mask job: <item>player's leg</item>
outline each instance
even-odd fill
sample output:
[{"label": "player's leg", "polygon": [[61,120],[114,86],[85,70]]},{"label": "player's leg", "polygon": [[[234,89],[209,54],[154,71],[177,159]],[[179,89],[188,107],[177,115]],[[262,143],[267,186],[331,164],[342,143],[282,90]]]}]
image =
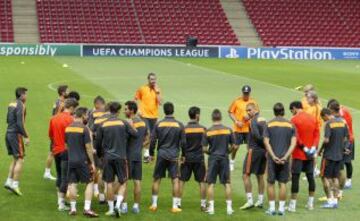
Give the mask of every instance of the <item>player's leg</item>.
[{"label": "player's leg", "polygon": [[98,214],[94,212],[91,208],[91,204],[93,195],[94,188],[94,184],[93,179],[94,181],[96,171],[93,171],[93,168],[86,164],[84,164],[83,167],[82,167],[78,169],[80,178],[80,182],[85,183],[86,183],[85,193],[84,200],[84,209],[83,214],[88,217],[98,217]]},{"label": "player's leg", "polygon": [[77,184],[72,182],[70,182],[68,187],[69,189],[69,194],[70,206],[70,210],[69,215],[76,215],[77,211],[76,207],[77,191]]},{"label": "player's leg", "polygon": [[243,167],[243,177],[242,175],[244,185],[245,193],[247,198],[247,202],[242,206],[241,205],[240,209],[243,210],[249,209],[254,207],[253,196],[252,192],[252,188],[251,177],[250,178],[251,172],[253,150],[251,149],[250,148],[245,157]]},{"label": "player's leg", "polygon": [[299,190],[299,185],[300,175],[302,171],[303,165],[304,167],[304,162],[301,160],[297,159],[293,159],[291,165],[291,174],[292,172],[291,179],[291,197],[290,202],[288,207],[288,211],[291,212],[296,212],[297,197]]},{"label": "player's leg", "polygon": [[314,208],[314,199],[316,187],[316,184],[315,179],[313,175],[313,172],[309,172],[311,173],[306,173],[306,175],[308,182],[308,186],[309,196],[308,201],[306,206],[309,210],[313,210]]},{"label": "player's leg", "polygon": [[209,205],[208,206],[207,213],[210,213],[208,214],[213,215],[215,211],[214,210],[214,184],[212,183],[208,183],[207,193]]},{"label": "player's leg", "polygon": [[256,203],[255,202],[255,207],[259,208],[263,208],[264,195],[265,189],[265,182],[264,175],[262,174],[256,176],[257,180],[258,188],[258,199]]},{"label": "player's leg", "polygon": [[199,183],[200,189],[200,207],[202,212],[205,212],[206,210],[206,182],[201,182]]},{"label": "player's leg", "polygon": [[231,153],[230,166],[230,171],[233,171],[235,168],[235,161],[237,152],[240,147],[240,145],[244,142],[243,137],[241,133],[235,132],[235,147]]},{"label": "player's leg", "polygon": [[172,192],[173,200],[171,212],[176,213],[183,211],[179,208],[180,203],[181,204],[179,192],[179,178],[177,177],[173,178],[172,179]]},{"label": "player's leg", "polygon": [[134,198],[134,204],[132,209],[133,213],[137,214],[138,213],[140,212],[140,205],[139,207],[141,200],[141,180],[134,180],[134,188],[133,192]]},{"label": "player's leg", "polygon": [[156,162],[153,175],[152,194],[152,203],[150,207],[149,206],[150,211],[155,212],[157,211],[158,201],[158,196],[161,180],[161,179],[166,177],[167,161],[164,159],[158,156],[156,160]]},{"label": "player's leg", "polygon": [[52,176],[51,171],[51,167],[54,160],[54,157],[51,151],[48,154],[46,161],[45,170],[43,177],[45,179],[52,180],[56,180],[56,177]]},{"label": "player's leg", "polygon": [[267,162],[267,176],[268,174],[267,181],[267,192],[269,204],[269,207],[267,211],[266,210],[266,214],[273,216],[276,215],[275,200],[275,178],[276,180],[275,162],[271,159],[270,158]]},{"label": "player's leg", "polygon": [[104,161],[104,165],[102,179],[104,181],[106,189],[106,199],[108,203],[108,211],[104,214],[107,216],[113,216],[115,215],[114,208],[114,189],[115,173],[113,163],[112,161]]},{"label": "player's leg", "polygon": [[346,180],[345,184],[344,189],[351,189],[352,187],[352,180],[353,168],[352,161],[348,162],[345,163],[346,171]]},{"label": "player's leg", "polygon": [[232,196],[231,198],[232,192],[230,178],[230,174],[229,159],[222,159],[218,162],[220,163],[219,168],[219,175],[220,183],[224,185],[225,187],[225,194],[227,209],[227,215],[232,215],[234,211],[232,207]]},{"label": "player's leg", "polygon": [[287,191],[286,184],[285,182],[279,182],[279,205],[278,214],[280,215],[284,215],[285,213],[285,207]]},{"label": "player's leg", "polygon": [[198,163],[194,163],[193,166],[193,171],[195,179],[195,181],[199,183],[200,201],[200,208],[202,212],[206,211],[206,181],[205,183],[206,177],[206,169],[205,164],[204,162],[200,162]]},{"label": "player's leg", "polygon": [[340,199],[343,197],[343,190],[345,186],[346,179],[345,164],[345,160],[343,160],[342,162],[341,160],[340,166],[341,164],[338,178],[339,184],[338,195],[333,195]]},{"label": "player's leg", "polygon": [[218,167],[219,167],[218,163],[216,159],[214,159],[210,156],[208,159],[208,171],[207,175],[206,180],[208,186],[207,189],[208,207],[206,212],[210,215],[212,215],[215,213],[214,202],[214,185],[215,185],[218,173]]},{"label": "player's leg", "polygon": [[117,178],[120,185],[118,190],[117,191],[117,195],[115,209],[115,213],[117,217],[119,217],[121,212],[121,211],[120,207],[123,201],[125,192],[127,191],[128,171],[128,164],[126,160],[118,160],[114,162],[115,168],[115,173]]},{"label": "player's leg", "polygon": [[5,188],[9,190],[11,190],[13,184],[14,168],[16,163],[16,159],[14,157],[10,164],[9,168],[8,175],[7,179],[4,185],[4,189]]}]

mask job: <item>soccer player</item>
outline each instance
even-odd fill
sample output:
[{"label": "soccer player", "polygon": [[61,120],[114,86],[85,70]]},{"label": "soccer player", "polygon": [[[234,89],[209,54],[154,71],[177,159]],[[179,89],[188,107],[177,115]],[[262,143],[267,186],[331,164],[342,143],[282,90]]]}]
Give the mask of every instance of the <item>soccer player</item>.
[{"label": "soccer player", "polygon": [[233,215],[231,192],[232,194],[230,178],[229,155],[234,148],[235,140],[234,134],[231,129],[227,127],[222,124],[222,115],[219,109],[215,109],[212,113],[212,119],[213,125],[207,129],[203,141],[203,152],[209,155],[208,160],[207,182],[208,186],[207,192],[209,205],[208,206],[207,213],[212,216],[215,212],[214,199],[214,186],[216,183],[218,177],[219,177],[220,183],[224,185],[225,189],[225,195],[227,207],[227,215]]},{"label": "soccer player", "polygon": [[279,206],[277,214],[281,216],[285,215],[286,187],[286,183],[289,181],[290,167],[289,159],[294,149],[296,144],[296,140],[295,129],[291,122],[290,122],[284,118],[285,112],[284,107],[282,103],[276,103],[273,108],[275,118],[268,122],[268,124],[264,132],[264,143],[267,151],[268,157],[267,164],[268,184],[267,193],[268,191],[269,208],[265,213],[272,216],[276,215],[275,202],[275,182],[277,181],[279,184]]},{"label": "soccer player", "polygon": [[178,213],[182,211],[178,206],[179,202],[179,190],[178,167],[178,159],[181,146],[185,139],[184,131],[184,127],[182,123],[178,121],[174,118],[174,106],[171,102],[166,102],[163,106],[165,118],[157,123],[154,128],[151,135],[150,148],[150,156],[152,160],[154,153],[155,147],[157,147],[157,157],[153,175],[152,194],[152,203],[149,209],[153,212],[157,211],[158,203],[158,196],[161,179],[166,177],[166,171],[168,171],[168,175],[172,180],[172,188],[173,202],[171,212],[174,213]]},{"label": "soccer player", "polygon": [[68,98],[72,98],[79,102],[81,97],[80,98],[80,94],[76,91],[71,91],[70,93],[69,91]]},{"label": "soccer player", "polygon": [[[353,129],[352,116],[349,110],[345,106],[341,105],[340,106],[340,115],[346,122],[348,127],[349,133],[349,146],[350,154],[345,154],[344,157],[344,163],[346,167],[346,179],[345,183],[340,182],[340,186],[344,186],[344,189],[350,189],[352,186],[352,180],[351,182],[353,170],[352,161],[353,161],[355,156],[354,152],[355,146],[354,136]],[[338,101],[334,99],[330,99],[327,106],[328,106],[328,109],[332,104],[339,103]]]},{"label": "soccer player", "polygon": [[[127,155],[127,148],[129,137],[137,137],[137,130],[134,128],[131,120],[126,121],[118,118],[121,108],[121,104],[117,102],[111,102],[109,108],[111,115],[101,126],[97,131],[96,139],[97,145],[97,150],[101,150],[99,156],[103,155],[104,160],[103,171],[103,180],[106,184],[107,190],[107,198],[109,207],[109,211],[104,215],[109,216],[113,216],[120,217],[120,206],[123,200],[127,185],[128,176]],[[117,191],[117,196],[115,208],[114,207],[114,187],[115,177],[116,175],[117,181],[120,185]]]},{"label": "soccer player", "polygon": [[190,120],[185,127],[185,132],[186,140],[185,145],[182,146],[182,151],[180,171],[180,178],[179,195],[180,201],[179,203],[181,207],[181,200],[183,193],[185,183],[189,181],[193,173],[194,175],[195,181],[199,183],[200,191],[200,198],[201,196],[200,205],[201,211],[206,211],[206,170],[202,145],[202,140],[205,134],[206,128],[199,124],[200,118],[200,108],[194,106],[189,109],[188,113]]},{"label": "soccer player", "polygon": [[327,201],[322,206],[322,208],[329,209],[336,209],[338,206],[339,184],[339,179],[340,171],[344,156],[344,152],[348,154],[350,152],[347,146],[345,145],[349,135],[348,131],[348,127],[343,119],[340,115],[340,107],[337,103],[330,106],[330,109],[324,108],[321,112],[322,119],[326,122],[325,126],[325,130],[323,144],[318,152],[319,156],[324,155],[321,164],[321,175],[325,192],[327,197]]},{"label": "soccer player", "polygon": [[[69,89],[67,85],[60,85],[59,87],[58,85],[57,91],[59,96],[57,100],[55,102],[52,109],[52,116],[62,112],[64,108],[64,102],[68,95],[69,91]],[[51,150],[52,144],[50,144],[50,151],[47,158],[46,163],[45,171],[43,176],[45,180],[46,179],[51,180],[56,180],[56,177],[52,176],[51,172],[51,168],[54,157]]]},{"label": "soccer player", "polygon": [[234,170],[235,160],[236,154],[238,149],[241,144],[247,144],[247,139],[249,131],[249,127],[250,119],[246,112],[246,106],[248,103],[252,103],[256,104],[256,101],[250,97],[251,91],[251,87],[247,85],[246,85],[242,87],[242,96],[237,98],[234,100],[229,108],[228,112],[231,119],[234,123],[234,128],[236,142],[236,146],[231,155],[230,166],[230,170],[232,171]]},{"label": "soccer player", "polygon": [[67,127],[65,131],[65,137],[66,145],[68,149],[68,169],[69,195],[71,208],[69,214],[73,216],[77,213],[76,207],[77,189],[77,184],[81,182],[82,183],[86,183],[85,194],[85,201],[83,214],[88,217],[98,217],[98,214],[97,214],[91,210],[91,201],[93,193],[93,173],[95,170],[93,149],[90,129],[85,125],[87,118],[87,108],[81,107],[76,109],[74,122]]},{"label": "soccer player", "polygon": [[78,101],[72,98],[67,98],[64,103],[64,111],[52,117],[50,121],[49,128],[49,137],[51,141],[52,147],[52,152],[54,156],[57,175],[56,186],[57,186],[58,202],[58,211],[65,211],[69,209],[65,204],[65,196],[67,192],[68,182],[67,183],[68,161],[68,155],[66,146],[65,141],[65,129],[74,121],[73,114],[75,110],[78,105]]},{"label": "soccer player", "polygon": [[303,111],[302,104],[300,101],[295,101],[290,104],[290,110],[293,115],[291,121],[295,127],[296,130],[297,140],[296,146],[292,154],[291,175],[292,173],[291,192],[291,198],[288,209],[289,212],[296,212],[296,205],[297,195],[299,191],[299,181],[301,172],[305,172],[308,183],[309,196],[308,201],[306,207],[310,210],[314,209],[315,182],[314,175],[314,166],[315,164],[314,157],[317,151],[317,147],[319,143],[319,134],[320,132],[318,126],[314,117],[307,113]]},{"label": "soccer player", "polygon": [[304,96],[301,100],[302,106],[303,106],[303,110],[305,110],[309,108],[309,104],[308,101],[307,96],[310,91],[316,91],[314,86],[312,84],[308,84],[303,87]]},{"label": "soccer player", "polygon": [[[263,207],[264,192],[265,186],[264,175],[266,167],[266,152],[263,140],[263,133],[265,129],[266,125],[266,120],[262,117],[260,115],[255,104],[250,102],[246,107],[247,114],[250,118],[250,129],[248,137],[248,151],[245,157],[243,169],[243,181],[247,198],[247,202],[239,209],[244,210],[249,209],[254,207],[261,208]],[[251,178],[251,174],[256,175],[258,187],[258,200],[254,205],[253,199]]]},{"label": "soccer player", "polygon": [[[93,110],[88,111],[87,116],[88,114],[87,121],[87,125],[90,129],[94,129],[94,124],[96,120],[102,117],[105,113],[105,108],[106,104],[104,98],[100,96],[96,96],[93,102],[94,106]],[[95,166],[96,166],[94,182],[93,188],[94,186],[94,190],[93,192],[95,197],[100,199],[100,201],[104,201],[103,194],[100,198],[99,184],[101,184],[101,175],[100,171],[102,166],[100,160],[97,156],[97,154],[94,154]],[[96,131],[92,130],[93,140],[94,145],[95,143],[95,139]]]},{"label": "soccer player", "polygon": [[25,128],[26,109],[25,105],[27,98],[27,89],[23,87],[19,87],[15,89],[16,101],[10,103],[8,107],[7,120],[7,129],[5,137],[8,154],[12,156],[13,160],[10,165],[9,170],[8,177],[4,186],[7,189],[19,196],[22,196],[22,192],[20,191],[19,184],[20,177],[23,169],[23,165],[25,153],[24,144],[29,146],[29,136]]},{"label": "soccer player", "polygon": [[[135,99],[138,103],[139,107],[139,114],[146,123],[151,134],[153,130],[159,116],[158,109],[161,104],[162,100],[162,94],[157,82],[157,77],[155,73],[149,73],[147,78],[148,80],[148,84],[142,86],[137,90],[135,95]],[[149,149],[144,148],[144,162],[147,163],[149,162]]]},{"label": "soccer player", "polygon": [[[129,179],[134,181],[134,188],[133,192],[134,198],[134,204],[132,208],[132,212],[137,215],[140,211],[141,191],[142,169],[142,150],[143,146],[147,146],[149,143],[149,138],[150,134],[145,122],[141,118],[136,115],[138,110],[136,102],[132,101],[127,101],[125,104],[125,116],[129,119],[131,119],[134,124],[134,127],[137,129],[138,135],[137,137],[131,137],[127,146],[127,155],[129,171]],[[124,214],[126,214],[128,210],[127,203],[127,198],[128,192],[126,191],[122,205],[121,212]]]}]

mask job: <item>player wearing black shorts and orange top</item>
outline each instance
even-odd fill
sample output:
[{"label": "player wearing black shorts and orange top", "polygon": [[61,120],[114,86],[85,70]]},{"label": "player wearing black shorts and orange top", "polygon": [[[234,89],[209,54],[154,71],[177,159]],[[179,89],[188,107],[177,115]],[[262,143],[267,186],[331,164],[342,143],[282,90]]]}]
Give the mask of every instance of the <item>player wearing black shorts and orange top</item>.
[{"label": "player wearing black shorts and orange top", "polygon": [[191,107],[188,112],[189,117],[190,121],[185,127],[185,134],[186,140],[185,145],[182,146],[182,153],[180,171],[180,196],[180,200],[179,204],[181,207],[181,200],[185,183],[190,180],[192,174],[194,174],[195,181],[199,183],[201,200],[200,204],[201,208],[201,212],[206,210],[206,169],[204,159],[202,144],[202,140],[204,136],[206,128],[199,124],[200,118],[200,108],[196,107]]},{"label": "player wearing black shorts and orange top", "polygon": [[227,127],[222,124],[222,115],[219,109],[215,109],[212,113],[212,117],[213,125],[207,129],[203,141],[203,151],[209,155],[208,162],[207,180],[208,186],[208,199],[209,205],[207,211],[208,215],[213,215],[215,213],[214,206],[214,186],[216,183],[218,176],[221,183],[225,186],[225,193],[227,208],[227,214],[232,215],[233,211],[232,207],[231,190],[230,172],[229,161],[229,155],[233,150],[235,146],[235,138],[233,133],[231,129]]},{"label": "player wearing black shorts and orange top", "polygon": [[[127,146],[130,137],[137,137],[137,132],[131,120],[127,121],[119,119],[118,117],[120,113],[121,107],[120,103],[116,102],[110,102],[109,108],[111,115],[106,121],[102,123],[101,127],[97,130],[96,139],[97,150],[100,150],[99,155],[104,158],[103,173],[103,180],[106,184],[107,190],[107,198],[109,207],[109,211],[104,215],[111,216],[116,215],[118,218],[120,214],[120,206],[123,200],[127,185],[128,176],[127,153]],[[117,196],[115,208],[114,207],[114,188],[115,176],[120,186],[117,192]]]},{"label": "player wearing black shorts and orange top", "polygon": [[[143,147],[149,145],[149,132],[148,128],[145,123],[141,118],[136,115],[138,110],[136,102],[132,101],[127,101],[125,104],[125,116],[133,121],[134,127],[136,128],[138,135],[137,137],[131,137],[127,146],[127,155],[129,170],[129,179],[134,181],[134,189],[133,193],[134,197],[134,204],[132,208],[132,212],[136,214],[140,213],[141,188],[142,172],[142,151]],[[124,214],[126,214],[128,210],[127,201],[128,191],[126,191],[122,205],[121,212]]]},{"label": "player wearing black shorts and orange top", "polygon": [[235,167],[235,159],[237,151],[238,150],[240,145],[245,144],[247,144],[247,140],[249,131],[249,125],[250,119],[246,112],[246,105],[250,103],[252,103],[256,104],[256,102],[251,96],[250,98],[251,91],[251,87],[245,84],[242,88],[242,96],[237,98],[234,100],[229,108],[228,112],[231,119],[234,122],[233,131],[234,129],[235,141],[236,146],[232,153],[230,163],[230,170],[233,171]]},{"label": "player wearing black shorts and orange top", "polygon": [[98,214],[97,214],[91,210],[91,201],[93,193],[93,175],[95,168],[93,154],[93,149],[90,129],[85,125],[87,118],[86,114],[88,108],[80,107],[76,109],[74,122],[67,127],[65,131],[65,140],[68,151],[68,171],[69,195],[71,208],[69,214],[73,216],[77,213],[76,207],[77,189],[77,183],[86,183],[84,208],[83,215],[90,217],[98,217]]},{"label": "player wearing black shorts and orange top", "polygon": [[[94,130],[94,127],[95,121],[105,115],[105,108],[106,104],[104,98],[100,96],[96,96],[93,103],[94,104],[94,108],[88,111],[87,116],[87,126],[91,129],[93,137],[93,146],[95,146],[95,142],[96,130]],[[103,187],[102,181],[101,178],[101,171],[102,167],[101,162],[96,153],[94,153],[94,158],[96,169],[94,172],[95,173],[94,182],[94,189],[93,193],[95,198],[99,198],[100,204],[104,203],[105,199],[103,191],[99,191],[99,186]],[[100,188],[103,189],[105,188]]]},{"label": "player wearing black shorts and orange top", "polygon": [[325,122],[326,120],[324,137],[323,144],[319,151],[319,156],[323,156],[321,164],[321,175],[325,192],[327,196],[327,202],[322,205],[322,208],[331,209],[336,209],[338,206],[338,199],[337,197],[339,193],[339,179],[338,179],[343,161],[344,153],[350,153],[346,144],[349,138],[349,134],[347,125],[343,118],[341,118],[339,113],[340,109],[340,105],[337,103],[330,105],[330,109],[324,108],[321,112],[321,116]]},{"label": "player wearing black shorts and orange top", "polygon": [[[57,115],[55,114],[61,113],[64,109],[64,102],[68,95],[69,91],[69,90],[67,85],[60,85],[59,87],[58,85],[57,91],[59,96],[57,100],[55,102],[52,109],[52,116]],[[43,177],[45,179],[52,180],[56,180],[56,177],[52,176],[51,171],[52,161],[53,163],[54,158],[51,148],[52,148],[52,144],[50,142],[50,150],[47,158],[46,163],[45,171]]]},{"label": "player wearing black shorts and orange top", "polygon": [[[263,133],[266,126],[266,120],[262,117],[260,115],[255,104],[249,103],[246,107],[247,114],[250,118],[250,129],[248,137],[248,151],[245,157],[243,168],[243,178],[247,200],[247,202],[239,209],[244,210],[249,209],[254,207],[261,208],[263,207],[264,191],[265,187],[264,176],[266,165],[266,152],[265,147],[263,141]],[[258,200],[254,205],[253,199],[251,179],[251,174],[256,175],[258,186]]]},{"label": "player wearing black shorts and orange top", "polygon": [[185,139],[184,131],[184,127],[182,123],[176,120],[173,115],[174,113],[174,106],[171,102],[166,102],[163,106],[165,118],[158,122],[155,126],[154,130],[152,131],[150,145],[150,158],[153,158],[154,154],[155,147],[157,147],[157,157],[153,175],[152,194],[152,203],[149,209],[153,212],[157,211],[158,202],[158,196],[161,179],[166,177],[166,171],[168,171],[168,175],[172,180],[172,190],[173,202],[171,212],[174,213],[178,213],[182,210],[178,207],[179,195],[178,159],[181,146],[182,146]]},{"label": "player wearing black shorts and orange top", "polygon": [[289,159],[295,147],[296,143],[296,136],[295,129],[292,123],[284,118],[285,112],[284,106],[280,103],[276,103],[273,108],[275,118],[268,122],[267,126],[264,132],[264,142],[267,152],[267,164],[268,186],[268,192],[269,208],[265,213],[272,216],[276,215],[275,202],[275,182],[277,181],[279,184],[279,204],[278,215],[285,215],[286,185],[288,181],[290,176],[290,166]]},{"label": "player wearing black shorts and orange top", "polygon": [[23,160],[25,155],[24,142],[27,146],[29,143],[29,137],[27,132],[25,128],[25,123],[26,111],[25,104],[27,97],[27,88],[18,87],[15,92],[16,97],[16,101],[9,104],[8,108],[7,119],[7,129],[5,137],[8,154],[13,157],[13,161],[11,162],[7,180],[4,187],[21,197],[22,194],[19,187],[19,181],[23,166]]}]

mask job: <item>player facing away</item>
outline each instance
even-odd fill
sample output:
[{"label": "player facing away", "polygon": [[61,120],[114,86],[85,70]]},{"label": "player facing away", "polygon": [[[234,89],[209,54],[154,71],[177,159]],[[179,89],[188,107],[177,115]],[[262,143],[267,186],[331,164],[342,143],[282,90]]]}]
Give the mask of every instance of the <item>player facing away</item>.
[{"label": "player facing away", "polygon": [[84,209],[83,214],[88,217],[98,217],[98,214],[97,214],[91,210],[91,201],[93,193],[93,174],[95,170],[94,157],[94,150],[92,144],[91,133],[89,128],[85,125],[87,120],[87,108],[83,107],[76,108],[74,122],[67,127],[65,131],[65,140],[68,151],[68,172],[69,194],[71,208],[70,209],[69,215],[73,216],[77,214],[76,203],[77,194],[78,190],[77,185],[80,183],[86,183]]},{"label": "player facing away", "polygon": [[[157,81],[157,77],[155,73],[149,73],[147,77],[148,83],[142,86],[136,91],[135,98],[139,106],[139,114],[144,121],[146,122],[147,126],[151,134],[153,130],[159,116],[158,109],[161,104],[162,100],[162,94]],[[144,148],[144,162],[147,163],[149,162],[149,149]]]},{"label": "player facing away", "polygon": [[54,156],[57,175],[56,185],[57,189],[58,201],[58,211],[65,211],[69,209],[65,204],[65,196],[67,192],[68,182],[67,183],[68,161],[68,155],[66,146],[65,141],[65,131],[68,126],[72,123],[74,119],[72,115],[78,105],[78,103],[75,99],[69,98],[65,100],[63,112],[56,115],[51,118],[49,126],[49,135],[50,141],[52,145],[52,152]]},{"label": "player facing away", "polygon": [[[246,107],[247,114],[250,118],[250,129],[248,137],[248,151],[245,157],[243,168],[243,180],[245,188],[245,192],[247,197],[247,202],[239,209],[244,210],[249,209],[255,207],[259,208],[263,208],[263,204],[265,184],[264,177],[266,166],[266,152],[263,140],[263,134],[266,126],[266,122],[265,118],[261,117],[254,103],[249,103]],[[251,174],[256,175],[258,187],[258,201],[254,204],[252,191]]]},{"label": "player facing away", "polygon": [[[64,109],[64,103],[66,98],[67,98],[69,91],[69,89],[67,85],[61,85],[57,87],[58,96],[59,96],[57,100],[55,102],[52,109],[52,116],[57,115],[55,114],[61,113]],[[43,174],[44,179],[52,180],[56,180],[56,177],[52,176],[51,172],[51,168],[54,157],[51,149],[52,145],[50,142],[50,150],[46,161],[46,165],[44,175]]]},{"label": "player facing away", "polygon": [[152,203],[149,209],[153,212],[157,211],[158,205],[158,198],[159,190],[161,179],[166,177],[166,171],[168,171],[168,175],[172,180],[172,192],[173,200],[171,212],[174,213],[178,213],[182,211],[178,206],[179,202],[179,189],[178,166],[178,160],[180,149],[185,139],[184,131],[184,127],[182,123],[178,121],[174,118],[174,106],[171,102],[166,102],[163,106],[165,118],[158,122],[155,126],[153,132],[152,130],[150,145],[150,154],[151,160],[154,156],[154,151],[157,146],[157,157],[153,175],[152,194]]},{"label": "player facing away", "polygon": [[[104,215],[109,216],[113,216],[120,217],[120,208],[127,186],[128,175],[127,158],[127,148],[129,137],[137,137],[137,131],[133,126],[132,120],[125,121],[118,118],[121,108],[121,104],[117,102],[111,102],[109,108],[111,115],[106,121],[102,123],[101,127],[98,129],[96,137],[97,146],[97,150],[101,150],[99,155],[104,157],[103,180],[106,184],[107,190],[107,196],[109,211]],[[114,207],[114,194],[115,190],[114,187],[115,177],[117,178],[117,182],[120,184],[119,188],[116,192],[117,196],[115,208]]]},{"label": "player facing away", "polygon": [[235,167],[235,160],[237,151],[242,144],[247,144],[247,139],[249,131],[249,125],[250,119],[246,112],[246,106],[248,103],[252,103],[256,104],[256,101],[250,97],[251,91],[251,87],[247,85],[246,85],[242,87],[242,96],[235,99],[230,106],[228,111],[230,118],[233,122],[234,124],[233,128],[235,133],[235,141],[236,146],[231,155],[230,166],[230,170],[233,171]]},{"label": "player facing away", "polygon": [[195,181],[199,183],[200,193],[200,205],[201,211],[206,211],[206,171],[205,162],[202,145],[202,140],[205,134],[206,128],[199,123],[200,119],[200,108],[194,106],[189,109],[188,113],[190,120],[185,127],[185,136],[186,140],[184,145],[182,146],[182,150],[180,172],[180,185],[179,189],[180,207],[181,205],[181,199],[183,194],[185,183],[189,181],[193,173],[194,175]]},{"label": "player facing away", "polygon": [[4,186],[7,189],[19,196],[22,196],[19,186],[20,177],[23,169],[24,158],[25,154],[24,144],[29,146],[29,136],[25,128],[26,109],[25,105],[27,98],[27,89],[23,87],[19,87],[15,89],[16,101],[12,102],[8,105],[7,122],[7,128],[5,137],[8,155],[12,155],[13,159],[10,165],[9,170],[8,177]]},{"label": "player facing away", "polygon": [[[105,108],[106,104],[105,99],[101,96],[96,96],[93,102],[94,106],[95,107],[88,111],[87,116],[87,125],[90,129],[92,132],[93,140],[93,144],[96,144],[94,143],[95,141],[96,131],[91,129],[95,129],[94,128],[95,121],[105,115]],[[95,198],[99,198],[100,202],[104,202],[104,196],[103,191],[100,192],[99,186],[104,186],[102,185],[101,174],[101,170],[102,166],[99,158],[98,158],[96,153],[95,152],[94,157],[96,170],[94,170],[94,183],[93,187],[94,187],[93,193]]]},{"label": "player facing away", "polygon": [[265,213],[272,216],[276,215],[275,200],[275,182],[279,182],[279,206],[277,214],[281,216],[285,215],[286,187],[286,183],[288,182],[290,173],[290,157],[296,145],[296,138],[295,129],[291,122],[290,122],[284,118],[285,112],[284,107],[282,103],[276,103],[273,108],[275,118],[269,121],[264,133],[264,142],[267,152],[267,164],[268,184],[267,188],[269,204],[269,208]]},{"label": "player facing away", "polygon": [[340,105],[337,103],[330,106],[330,109],[324,108],[321,112],[322,119],[326,122],[323,143],[319,151],[318,152],[319,156],[323,156],[321,164],[321,175],[323,183],[324,190],[327,197],[327,201],[322,206],[322,208],[329,209],[334,209],[338,208],[338,199],[340,187],[339,184],[339,178],[340,172],[344,157],[344,153],[349,154],[350,152],[347,142],[349,138],[348,128],[345,121],[340,115]]},{"label": "player facing away", "polygon": [[214,191],[214,186],[216,183],[218,176],[220,182],[225,188],[225,194],[227,209],[227,215],[232,215],[233,214],[231,193],[232,195],[230,175],[229,158],[229,154],[233,151],[235,144],[235,138],[233,133],[231,129],[227,127],[222,124],[222,115],[219,109],[215,109],[212,113],[212,119],[213,125],[206,130],[205,136],[203,140],[203,152],[209,155],[208,160],[207,182],[208,186],[207,192],[209,205],[208,206],[207,213],[212,216],[215,212]]},{"label": "player facing away", "polygon": [[[345,121],[348,127],[349,133],[349,147],[350,153],[344,155],[344,163],[341,169],[344,170],[346,167],[346,176],[345,178],[345,174],[341,173],[340,184],[341,189],[340,192],[342,192],[342,189],[350,189],[352,186],[352,180],[351,182],[353,172],[353,168],[352,161],[354,160],[355,154],[355,145],[353,127],[352,116],[349,110],[349,109],[342,105],[340,105],[340,112],[339,110],[340,115]],[[340,102],[334,99],[330,99],[328,103],[328,108],[332,105],[333,105]],[[338,195],[342,195],[341,193]]]},{"label": "player facing away", "polygon": [[295,127],[296,131],[297,141],[295,148],[292,154],[291,176],[292,180],[291,185],[291,199],[288,208],[288,212],[296,212],[297,195],[299,191],[299,183],[300,175],[303,171],[305,173],[308,183],[309,198],[306,206],[308,210],[313,210],[314,208],[315,183],[314,174],[315,159],[314,157],[317,152],[317,147],[319,143],[319,134],[320,132],[315,118],[309,114],[303,111],[302,103],[299,101],[295,101],[290,104],[290,110],[293,115],[291,121]]},{"label": "player facing away", "polygon": [[[142,169],[142,150],[143,146],[148,146],[149,142],[149,138],[150,134],[145,122],[137,115],[138,108],[136,102],[132,101],[127,101],[125,104],[125,115],[127,119],[131,119],[138,133],[137,137],[130,137],[127,147],[127,153],[129,177],[130,180],[133,180],[134,186],[133,192],[134,200],[134,204],[132,208],[132,212],[137,215],[140,211],[141,191]],[[126,214],[128,210],[127,201],[128,191],[126,191],[124,197],[121,210],[122,214]]]}]

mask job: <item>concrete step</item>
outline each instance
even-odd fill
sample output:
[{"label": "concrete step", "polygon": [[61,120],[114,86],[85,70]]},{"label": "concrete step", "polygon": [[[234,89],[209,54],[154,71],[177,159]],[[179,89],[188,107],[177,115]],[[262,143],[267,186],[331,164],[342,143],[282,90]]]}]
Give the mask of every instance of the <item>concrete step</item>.
[{"label": "concrete step", "polygon": [[37,18],[36,5],[36,0],[12,0],[13,19],[14,31],[14,37],[16,43],[38,43],[39,41],[38,22]]},{"label": "concrete step", "polygon": [[220,0],[223,8],[227,16],[228,20],[239,40],[243,46],[259,47],[263,45],[257,33],[255,28],[248,17],[246,10],[243,5],[242,0]]}]

